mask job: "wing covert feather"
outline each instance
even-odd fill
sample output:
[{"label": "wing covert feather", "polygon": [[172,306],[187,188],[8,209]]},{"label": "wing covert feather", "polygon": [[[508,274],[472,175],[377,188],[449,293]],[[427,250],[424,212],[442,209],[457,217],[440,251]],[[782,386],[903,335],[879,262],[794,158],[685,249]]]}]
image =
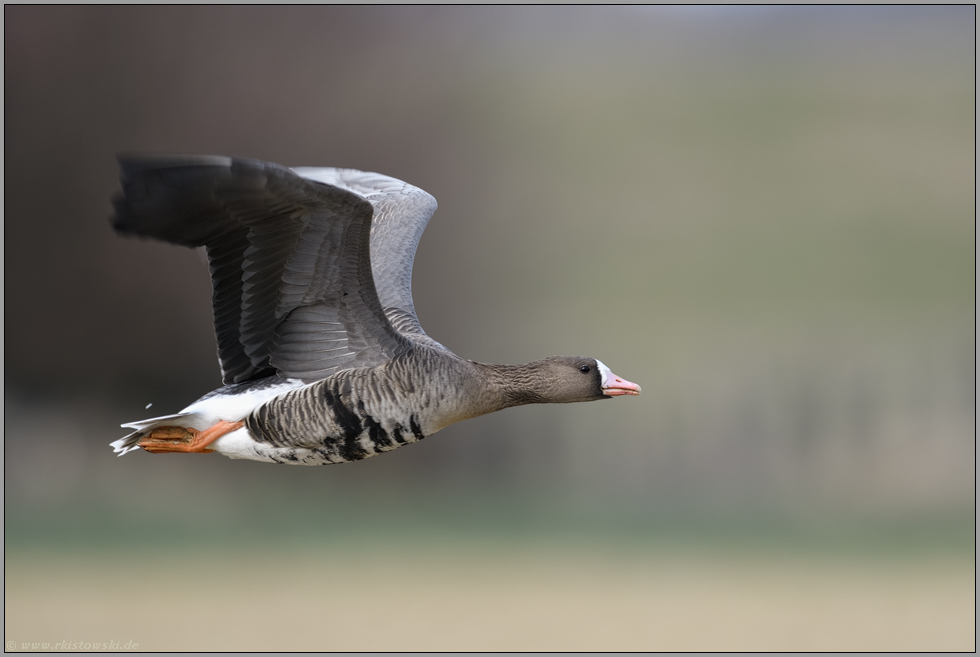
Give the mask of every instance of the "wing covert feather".
[{"label": "wing covert feather", "polygon": [[437,206],[436,199],[425,191],[400,180],[379,174],[349,169],[305,167],[297,167],[292,170],[307,179],[347,189],[369,201],[375,210],[371,231],[371,257],[373,276],[379,299],[389,321],[402,334],[410,340],[444,348],[426,335],[418,320],[412,296],[411,284],[414,259],[420,239]]}]

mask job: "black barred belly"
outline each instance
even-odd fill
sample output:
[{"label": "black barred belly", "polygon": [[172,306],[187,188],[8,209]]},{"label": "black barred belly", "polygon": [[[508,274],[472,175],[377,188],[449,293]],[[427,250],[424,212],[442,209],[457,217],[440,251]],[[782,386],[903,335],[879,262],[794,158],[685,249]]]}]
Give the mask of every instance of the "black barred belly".
[{"label": "black barred belly", "polygon": [[416,414],[411,414],[405,422],[386,420],[371,414],[363,401],[354,402],[349,395],[341,395],[336,386],[315,386],[294,391],[262,405],[245,418],[245,425],[257,443],[257,454],[277,463],[304,465],[320,465],[361,460],[425,438]]}]

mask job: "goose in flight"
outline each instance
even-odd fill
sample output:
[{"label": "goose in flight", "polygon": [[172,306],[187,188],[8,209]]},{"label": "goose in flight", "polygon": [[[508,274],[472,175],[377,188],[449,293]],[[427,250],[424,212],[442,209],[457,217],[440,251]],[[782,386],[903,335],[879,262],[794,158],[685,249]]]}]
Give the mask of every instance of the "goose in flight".
[{"label": "goose in flight", "polygon": [[119,455],[140,448],[152,453],[196,452],[287,464],[318,465],[364,459],[419,440],[453,423],[516,405],[590,401],[640,393],[640,386],[614,375],[602,362],[589,357],[555,356],[523,365],[494,365],[465,360],[428,336],[418,322],[411,295],[412,264],[420,237],[436,208],[436,199],[421,189],[380,174],[337,168],[290,168],[255,160],[214,156],[120,156],[122,194],[114,199],[113,227],[121,234],[153,238],[188,247],[206,247],[212,281],[214,321],[223,385],[178,413],[122,425],[133,432],[111,444]]}]

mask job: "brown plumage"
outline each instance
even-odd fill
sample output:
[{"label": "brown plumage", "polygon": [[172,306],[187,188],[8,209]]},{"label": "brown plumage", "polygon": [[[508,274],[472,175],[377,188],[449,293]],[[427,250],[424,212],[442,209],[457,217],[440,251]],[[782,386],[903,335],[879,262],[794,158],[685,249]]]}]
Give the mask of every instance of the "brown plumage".
[{"label": "brown plumage", "polygon": [[382,175],[346,169],[287,168],[260,161],[209,156],[121,157],[123,194],[114,201],[116,231],[207,249],[214,291],[215,328],[224,387],[209,394],[177,414],[123,425],[135,431],[112,444],[122,454],[141,446],[150,451],[216,451],[231,457],[299,464],[335,463],[365,458],[419,440],[452,423],[520,404],[580,402],[640,393],[640,387],[616,376],[593,358],[557,356],[524,365],[486,365],[462,359],[423,333],[411,297],[411,270],[418,241],[436,207],[435,199],[418,188]]}]

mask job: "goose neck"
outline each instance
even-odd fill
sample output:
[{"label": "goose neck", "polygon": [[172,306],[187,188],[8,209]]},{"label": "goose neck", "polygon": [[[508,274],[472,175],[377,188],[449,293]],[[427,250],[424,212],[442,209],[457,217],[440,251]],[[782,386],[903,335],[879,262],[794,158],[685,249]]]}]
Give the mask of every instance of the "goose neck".
[{"label": "goose neck", "polygon": [[546,403],[550,401],[543,392],[541,375],[533,363],[523,365],[475,364],[479,367],[484,386],[480,394],[484,404],[491,409],[484,412],[492,412],[510,407],[536,403]]}]

